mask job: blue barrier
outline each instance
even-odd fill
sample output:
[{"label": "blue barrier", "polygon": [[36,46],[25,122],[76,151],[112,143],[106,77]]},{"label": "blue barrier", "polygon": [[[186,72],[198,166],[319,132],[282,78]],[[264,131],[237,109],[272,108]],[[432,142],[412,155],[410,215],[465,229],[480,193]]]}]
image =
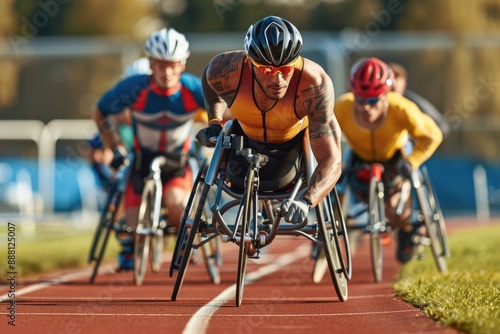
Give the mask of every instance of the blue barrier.
[{"label": "blue barrier", "polygon": [[476,209],[473,174],[474,170],[478,164],[482,165],[485,169],[487,177],[490,209],[491,213],[500,212],[500,203],[497,198],[500,190],[500,163],[496,162],[487,163],[463,157],[452,157],[448,158],[438,157],[433,157],[425,163],[427,167],[437,195],[444,213],[453,214],[467,214],[474,213]]},{"label": "blue barrier", "polygon": [[[67,159],[56,159],[55,164],[54,187],[54,211],[59,212],[68,212],[82,209],[82,200],[80,192],[80,185],[78,182],[78,175],[84,170],[87,172],[83,175],[90,175],[89,179],[82,182],[91,182],[98,187],[99,180],[90,167],[84,159],[71,160],[71,165],[68,164]],[[29,174],[31,181],[32,191],[36,194],[39,190],[39,185],[38,162],[36,159],[21,158],[0,158],[1,171],[5,174],[0,177],[0,203],[6,205],[11,204],[16,200],[12,198],[12,194],[15,193],[18,172],[25,169]]]}]

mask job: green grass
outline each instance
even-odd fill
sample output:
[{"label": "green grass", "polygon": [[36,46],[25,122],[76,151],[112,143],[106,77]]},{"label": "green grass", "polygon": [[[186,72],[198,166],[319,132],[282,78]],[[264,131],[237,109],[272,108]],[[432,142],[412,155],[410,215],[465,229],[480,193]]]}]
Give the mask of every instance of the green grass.
[{"label": "green grass", "polygon": [[[90,230],[78,230],[71,226],[45,226],[42,224],[36,228],[36,235],[32,236],[21,229],[20,226],[16,226],[16,244],[15,267],[18,277],[23,278],[41,273],[45,273],[56,270],[80,267],[91,267],[87,264],[87,260],[94,231]],[[7,240],[7,227],[2,226],[0,230],[0,258],[2,259],[0,267],[0,277],[5,277],[8,268],[3,260],[7,258],[7,248],[6,244]],[[118,252],[119,246],[112,234],[107,245],[104,261],[115,260]]]},{"label": "green grass", "polygon": [[449,272],[443,275],[438,272],[431,254],[427,252],[425,258],[421,261],[412,261],[404,266],[395,285],[396,292],[408,303],[422,310],[430,317],[449,327],[468,333],[500,333],[500,224],[491,224],[487,226],[457,233],[449,236],[451,256],[448,261]]}]

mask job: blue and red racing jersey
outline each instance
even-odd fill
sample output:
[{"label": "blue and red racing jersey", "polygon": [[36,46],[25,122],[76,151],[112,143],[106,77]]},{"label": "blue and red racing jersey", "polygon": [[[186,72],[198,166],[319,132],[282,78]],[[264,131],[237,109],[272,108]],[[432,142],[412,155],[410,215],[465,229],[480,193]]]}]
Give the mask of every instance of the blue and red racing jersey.
[{"label": "blue and red racing jersey", "polygon": [[102,96],[97,106],[103,114],[108,115],[120,113],[126,108],[131,109],[132,123],[134,137],[133,150],[149,153],[158,153],[165,154],[189,151],[192,140],[192,130],[195,114],[205,107],[200,79],[193,74],[183,73],[178,86],[165,91],[157,86],[150,75],[138,75],[129,77],[121,81]]}]

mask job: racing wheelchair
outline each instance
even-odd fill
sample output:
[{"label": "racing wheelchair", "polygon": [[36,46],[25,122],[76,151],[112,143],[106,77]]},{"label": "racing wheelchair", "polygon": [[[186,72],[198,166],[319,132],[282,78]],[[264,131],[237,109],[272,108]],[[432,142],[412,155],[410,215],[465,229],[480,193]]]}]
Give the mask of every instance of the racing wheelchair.
[{"label": "racing wheelchair", "polygon": [[[161,267],[164,248],[164,237],[177,235],[177,229],[168,222],[168,217],[162,202],[163,190],[161,178],[161,169],[167,162],[166,158],[162,156],[157,157],[151,162],[150,173],[146,178],[139,208],[138,223],[135,229],[115,223],[117,210],[127,186],[131,166],[134,160],[134,155],[130,152],[125,163],[118,171],[110,184],[107,201],[96,228],[89,253],[88,263],[95,262],[90,277],[90,283],[94,283],[98,270],[104,254],[111,231],[133,235],[134,239],[134,283],[142,286],[148,264],[153,272],[159,272]],[[220,280],[218,268],[222,261],[219,240],[214,239],[211,243],[202,248],[202,254],[212,283],[218,284]],[[197,170],[197,163],[189,158],[190,165],[195,173]]]},{"label": "racing wheelchair", "polygon": [[[168,223],[167,214],[163,205],[163,185],[161,179],[161,168],[169,163],[164,156],[157,156],[152,162],[149,176],[146,178],[139,209],[138,224],[135,233],[134,262],[134,280],[137,285],[141,285],[144,279],[149,258],[150,266],[153,272],[159,272],[162,262],[162,255],[164,248],[164,230],[169,235],[177,235],[177,231],[175,227]],[[209,242],[204,244],[201,251],[211,282],[217,284],[220,282],[219,267],[222,262],[221,245],[220,238],[211,238]],[[198,166],[194,159],[189,159],[190,167],[196,173]]]},{"label": "racing wheelchair", "polygon": [[[269,161],[269,157],[244,146],[244,137],[227,133],[231,123],[229,121],[216,140],[214,152],[210,162],[204,160],[195,181],[179,230],[170,267],[170,276],[177,272],[171,298],[172,302],[177,299],[186,274],[192,249],[200,247],[211,238],[221,236],[223,242],[231,242],[239,246],[236,282],[236,306],[240,306],[242,302],[248,257],[258,259],[262,248],[270,245],[277,235],[287,235],[302,236],[310,240],[324,250],[335,291],[340,301],[346,301],[348,296],[347,282],[351,277],[351,259],[345,224],[338,201],[335,209],[332,200],[328,196],[316,206],[303,223],[295,225],[282,222],[279,210],[273,207],[273,203],[280,202],[286,199],[293,199],[304,191],[311,176],[315,164],[306,134],[301,145],[301,153],[282,164],[297,167],[291,183],[275,192],[275,182],[260,179],[259,171]],[[228,157],[232,155],[245,160],[248,166],[243,178],[235,176],[232,170],[242,165],[232,166]],[[236,217],[225,215],[231,208],[237,208]],[[195,242],[198,235],[212,235],[203,241]],[[222,194],[231,197],[230,201],[222,202]]]},{"label": "racing wheelchair", "polygon": [[[403,181],[400,199],[396,208],[396,216],[399,217],[402,213],[404,200],[413,192],[414,210],[413,214],[416,231],[412,239],[417,251],[417,258],[421,258],[424,253],[424,246],[430,246],[434,258],[439,271],[443,273],[447,272],[446,258],[449,257],[449,251],[444,218],[427,171],[426,166],[413,171],[410,178]],[[362,232],[369,235],[372,270],[375,282],[381,282],[383,274],[383,235],[391,233],[391,227],[385,216],[384,191],[384,184],[381,177],[384,172],[384,166],[378,163],[362,164],[358,167],[347,168],[344,175],[357,173],[356,177],[366,181],[368,185],[367,193],[360,196],[364,209],[346,214],[347,221],[361,216],[367,218],[367,223],[359,225],[349,225],[351,229],[361,228]]]}]

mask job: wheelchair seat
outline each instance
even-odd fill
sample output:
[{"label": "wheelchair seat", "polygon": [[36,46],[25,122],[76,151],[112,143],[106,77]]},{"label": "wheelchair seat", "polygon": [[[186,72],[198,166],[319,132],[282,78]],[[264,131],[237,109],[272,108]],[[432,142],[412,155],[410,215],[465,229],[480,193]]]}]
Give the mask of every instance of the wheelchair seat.
[{"label": "wheelchair seat", "polygon": [[[268,156],[269,160],[260,170],[259,192],[276,191],[281,191],[287,189],[291,185],[295,183],[300,176],[304,168],[303,163],[303,145],[301,141],[288,151],[283,151],[275,149],[269,150],[263,150],[259,152]],[[235,190],[244,190],[245,178],[250,163],[243,156],[235,154],[233,150],[229,155],[226,166],[226,178],[231,183],[231,187]]]}]

